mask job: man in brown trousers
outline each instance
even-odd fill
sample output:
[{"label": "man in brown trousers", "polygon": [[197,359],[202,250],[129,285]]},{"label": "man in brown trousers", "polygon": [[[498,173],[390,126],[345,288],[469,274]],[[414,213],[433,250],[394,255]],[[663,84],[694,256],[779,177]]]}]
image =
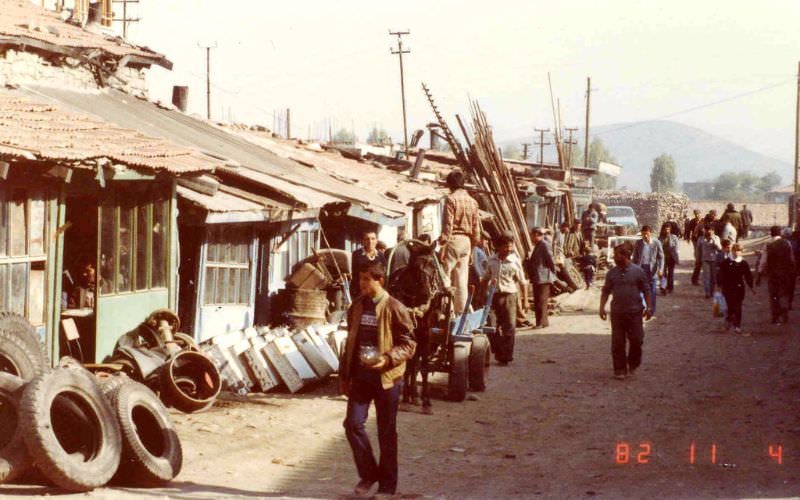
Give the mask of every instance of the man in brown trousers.
[{"label": "man in brown trousers", "polygon": [[555,265],[550,247],[544,239],[544,229],[536,227],[532,232],[532,239],[534,247],[531,257],[526,262],[526,270],[529,278],[533,284],[534,298],[534,311],[536,319],[536,324],[535,328],[540,329],[549,326],[547,311],[547,306],[550,295],[551,284],[555,281],[556,275]]}]

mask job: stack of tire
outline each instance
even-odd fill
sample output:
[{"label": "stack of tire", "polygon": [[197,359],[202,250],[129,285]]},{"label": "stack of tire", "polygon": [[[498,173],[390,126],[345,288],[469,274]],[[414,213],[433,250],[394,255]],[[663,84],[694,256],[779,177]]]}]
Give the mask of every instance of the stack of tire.
[{"label": "stack of tire", "polygon": [[62,362],[57,368],[51,370],[33,328],[21,317],[0,312],[0,484],[13,481],[33,468],[55,485],[66,490],[82,492],[103,486],[112,480],[116,483],[135,486],[155,486],[173,480],[182,468],[182,448],[173,424],[163,403],[145,386],[122,376],[100,380],[75,361]]}]

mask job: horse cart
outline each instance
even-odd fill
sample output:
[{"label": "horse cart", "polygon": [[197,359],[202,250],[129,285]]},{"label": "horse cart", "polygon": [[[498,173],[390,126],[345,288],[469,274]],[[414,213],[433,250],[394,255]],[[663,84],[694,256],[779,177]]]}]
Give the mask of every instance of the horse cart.
[{"label": "horse cart", "polygon": [[[390,293],[414,311],[417,318],[417,348],[414,358],[407,364],[403,402],[413,404],[417,402],[417,375],[421,374],[423,411],[429,414],[431,405],[428,388],[429,373],[448,373],[448,400],[463,401],[468,390],[485,391],[490,362],[491,351],[489,337],[495,330],[487,325],[494,288],[490,287],[486,292],[485,298],[475,310],[456,315],[453,310],[453,290],[445,285],[445,275],[435,251],[435,246],[416,240],[401,243],[390,251],[387,268],[387,280]],[[407,263],[394,270],[392,264],[399,247],[408,250]],[[475,292],[474,286],[470,288],[467,304],[472,304]]]}]

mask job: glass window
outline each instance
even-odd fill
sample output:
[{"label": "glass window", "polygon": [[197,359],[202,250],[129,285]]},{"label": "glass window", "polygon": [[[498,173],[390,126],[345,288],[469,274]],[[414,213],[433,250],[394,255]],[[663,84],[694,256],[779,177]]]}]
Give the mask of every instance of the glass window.
[{"label": "glass window", "polygon": [[213,304],[215,300],[215,288],[217,279],[217,275],[218,269],[215,267],[207,267],[205,276],[204,291],[203,304]]},{"label": "glass window", "polygon": [[167,251],[167,233],[169,226],[167,222],[168,212],[168,203],[165,199],[153,203],[152,238],[152,271],[151,278],[152,288],[162,287],[166,286],[166,272],[168,256]]},{"label": "glass window", "polygon": [[7,254],[8,226],[8,215],[7,204],[5,200],[5,193],[0,191],[0,256],[6,256]]},{"label": "glass window", "polygon": [[213,303],[219,304],[223,304],[227,303],[227,285],[229,278],[229,268],[218,268],[217,279],[215,293],[215,297]]},{"label": "glass window", "polygon": [[250,277],[249,269],[241,269],[240,288],[239,299],[239,303],[246,304],[250,304],[250,294],[251,290]]},{"label": "glass window", "polygon": [[46,274],[43,261],[31,263],[30,278],[29,295],[28,318],[31,323],[36,324],[44,323],[46,288]]},{"label": "glass window", "polygon": [[133,208],[123,206],[120,208],[119,231],[119,246],[117,252],[117,258],[119,263],[117,281],[117,292],[126,292],[131,290],[131,281],[132,259],[131,246],[133,231]]},{"label": "glass window", "polygon": [[7,309],[7,299],[6,301],[8,282],[8,271],[9,265],[5,264],[0,265],[0,308]]},{"label": "glass window", "polygon": [[148,249],[148,244],[147,240],[150,226],[148,205],[137,207],[136,238],[136,290],[144,290],[148,288],[147,278],[149,266],[147,261]]},{"label": "glass window", "polygon": [[240,269],[229,269],[229,278],[227,284],[228,289],[227,292],[227,298],[226,303],[235,304],[239,302],[239,297]]},{"label": "glass window", "polygon": [[25,192],[15,191],[13,198],[9,202],[10,243],[10,254],[13,256],[19,256],[26,255],[27,251],[26,202]]},{"label": "glass window", "polygon": [[114,292],[115,286],[115,246],[116,224],[116,208],[112,205],[102,205],[100,213],[100,226],[101,231],[100,240],[100,274],[101,282],[100,289],[102,294],[110,294]]},{"label": "glass window", "polygon": [[29,253],[32,255],[41,255],[45,253],[45,234],[46,220],[45,201],[41,193],[34,193],[30,201],[30,248]]},{"label": "glass window", "polygon": [[21,315],[25,315],[25,306],[27,294],[27,274],[29,263],[25,262],[21,263],[16,263],[11,265],[11,291],[9,309],[13,312]]}]

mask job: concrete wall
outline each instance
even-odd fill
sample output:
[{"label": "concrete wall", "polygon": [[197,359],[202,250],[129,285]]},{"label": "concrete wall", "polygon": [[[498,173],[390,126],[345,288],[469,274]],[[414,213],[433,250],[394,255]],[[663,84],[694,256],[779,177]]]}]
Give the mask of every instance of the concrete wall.
[{"label": "concrete wall", "polygon": [[[774,225],[779,225],[784,226],[788,225],[788,203],[748,203],[748,208],[753,212],[755,227],[768,227]],[[689,204],[690,214],[692,209],[699,209],[703,215],[714,208],[720,216],[724,211],[727,204],[728,203],[716,200],[705,200],[701,201],[691,201]],[[736,204],[736,209],[741,210],[743,204]]]},{"label": "concrete wall", "polygon": [[667,220],[670,215],[679,220],[690,205],[688,198],[685,194],[669,193],[646,193],[630,191],[601,191],[595,193],[593,200],[609,206],[630,206],[634,211],[640,225],[649,225],[657,232],[662,224]]}]

